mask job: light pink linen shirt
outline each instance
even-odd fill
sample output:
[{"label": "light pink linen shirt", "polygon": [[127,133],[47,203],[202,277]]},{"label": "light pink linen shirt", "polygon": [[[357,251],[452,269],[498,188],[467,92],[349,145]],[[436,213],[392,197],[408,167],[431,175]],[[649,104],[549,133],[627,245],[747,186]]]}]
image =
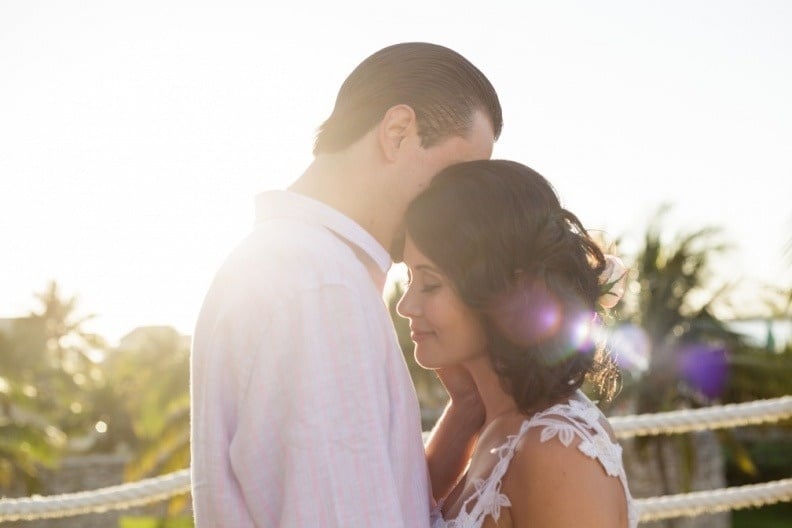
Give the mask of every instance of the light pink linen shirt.
[{"label": "light pink linen shirt", "polygon": [[421,528],[429,525],[430,495],[417,398],[381,294],[390,259],[383,247],[359,225],[323,203],[286,191],[272,191],[257,196],[257,221],[253,232],[235,249],[219,271],[206,296],[194,334],[191,363],[192,445],[192,489],[196,527],[378,527]]}]

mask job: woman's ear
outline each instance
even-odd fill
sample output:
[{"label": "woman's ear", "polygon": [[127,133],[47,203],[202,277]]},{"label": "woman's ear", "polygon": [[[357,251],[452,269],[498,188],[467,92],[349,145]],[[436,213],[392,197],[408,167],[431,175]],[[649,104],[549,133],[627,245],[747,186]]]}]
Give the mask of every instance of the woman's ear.
[{"label": "woman's ear", "polygon": [[386,112],[378,127],[378,141],[382,152],[386,160],[393,161],[397,158],[404,144],[404,140],[408,137],[413,134],[417,135],[417,123],[414,110],[410,106],[403,104],[390,107]]}]

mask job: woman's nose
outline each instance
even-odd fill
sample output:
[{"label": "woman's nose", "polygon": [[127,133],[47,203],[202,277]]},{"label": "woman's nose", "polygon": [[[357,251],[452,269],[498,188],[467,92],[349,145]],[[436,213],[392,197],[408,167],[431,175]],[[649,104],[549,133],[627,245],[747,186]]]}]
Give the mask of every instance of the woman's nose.
[{"label": "woman's nose", "polygon": [[412,318],[417,315],[416,310],[416,303],[414,299],[414,295],[412,295],[409,286],[403,294],[401,298],[398,302],[396,308],[397,313],[403,317],[408,318]]}]

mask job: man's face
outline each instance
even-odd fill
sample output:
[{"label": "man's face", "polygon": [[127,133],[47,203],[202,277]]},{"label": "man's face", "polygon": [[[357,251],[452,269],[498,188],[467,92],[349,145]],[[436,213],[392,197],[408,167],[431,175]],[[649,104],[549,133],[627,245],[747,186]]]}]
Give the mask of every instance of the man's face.
[{"label": "man's face", "polygon": [[[400,199],[406,209],[407,204],[428,186],[434,176],[450,165],[463,162],[491,158],[494,144],[494,131],[489,119],[483,111],[476,111],[473,116],[472,126],[463,137],[456,136],[445,139],[439,143],[427,148],[420,146],[420,138],[416,136],[410,139],[414,142],[412,146],[411,154],[404,165]],[[396,262],[401,262],[404,247],[404,229],[402,225],[394,235],[391,250],[391,257]]]}]

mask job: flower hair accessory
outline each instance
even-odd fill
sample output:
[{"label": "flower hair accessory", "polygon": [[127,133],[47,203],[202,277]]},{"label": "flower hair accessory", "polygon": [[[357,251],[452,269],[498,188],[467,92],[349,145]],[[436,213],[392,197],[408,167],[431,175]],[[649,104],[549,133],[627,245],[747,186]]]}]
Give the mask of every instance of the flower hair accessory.
[{"label": "flower hair accessory", "polygon": [[620,258],[614,255],[605,254],[605,267],[599,278],[599,282],[601,290],[601,294],[598,300],[598,304],[604,308],[609,309],[615,307],[621,299],[625,291],[625,285],[627,277],[627,269]]}]

